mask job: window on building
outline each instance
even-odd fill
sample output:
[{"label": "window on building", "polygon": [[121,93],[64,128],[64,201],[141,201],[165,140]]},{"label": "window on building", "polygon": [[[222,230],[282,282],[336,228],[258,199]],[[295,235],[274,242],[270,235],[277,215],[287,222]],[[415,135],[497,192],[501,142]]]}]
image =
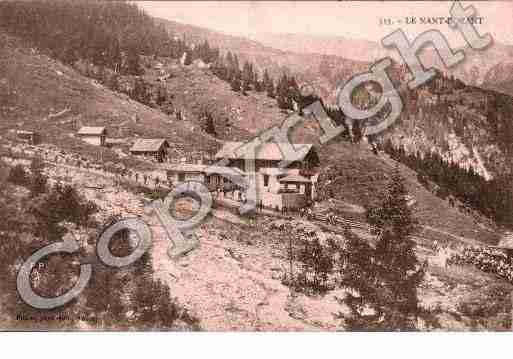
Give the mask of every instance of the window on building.
[{"label": "window on building", "polygon": [[263,176],[264,182],[264,187],[268,187],[269,181],[269,175],[265,175]]},{"label": "window on building", "polygon": [[179,173],[178,176],[178,180],[181,182],[185,181],[185,173]]}]

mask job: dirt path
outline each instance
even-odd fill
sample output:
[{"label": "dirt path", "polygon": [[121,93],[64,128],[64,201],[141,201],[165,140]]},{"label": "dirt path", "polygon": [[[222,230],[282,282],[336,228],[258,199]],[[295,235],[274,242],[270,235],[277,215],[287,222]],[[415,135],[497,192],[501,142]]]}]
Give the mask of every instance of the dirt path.
[{"label": "dirt path", "polygon": [[297,298],[291,296],[289,288],[283,285],[277,275],[282,269],[283,264],[280,259],[274,257],[268,247],[259,245],[246,245],[234,240],[224,238],[222,224],[213,219],[196,230],[201,246],[176,262],[169,259],[166,252],[170,243],[163,234],[163,229],[154,222],[152,228],[154,236],[152,251],[155,276],[168,284],[171,290],[171,295],[188,308],[201,319],[202,328],[213,331],[236,330],[272,330],[276,331],[313,330],[335,330],[338,322],[333,315],[341,308],[334,298],[312,299],[301,296]]}]

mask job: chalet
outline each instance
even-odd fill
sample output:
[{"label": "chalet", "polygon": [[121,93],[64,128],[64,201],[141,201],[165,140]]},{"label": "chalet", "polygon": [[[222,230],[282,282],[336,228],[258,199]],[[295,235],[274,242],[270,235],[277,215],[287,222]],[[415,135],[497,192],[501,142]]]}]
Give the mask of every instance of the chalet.
[{"label": "chalet", "polygon": [[167,155],[167,150],[170,146],[166,139],[138,139],[129,150],[131,154],[154,158],[158,162],[162,162],[166,159]]},{"label": "chalet", "polygon": [[180,163],[166,166],[167,171],[167,175],[168,181],[174,185],[176,185],[179,183],[187,181],[198,181],[208,183],[207,166],[202,164],[194,164]]},{"label": "chalet", "polygon": [[19,139],[32,145],[37,144],[39,136],[38,135],[38,134],[32,131],[18,130],[16,133],[18,139]]},{"label": "chalet", "polygon": [[[319,163],[319,157],[312,144],[293,144],[294,148],[306,149],[300,157],[288,159],[283,155],[279,145],[275,143],[263,143],[254,154],[254,168],[256,174],[259,199],[263,206],[280,210],[285,207],[289,209],[302,207],[316,198],[317,175],[315,170]],[[254,169],[246,168],[246,162],[244,154],[237,150],[244,144],[240,142],[227,142],[215,156],[216,160],[227,160],[229,167],[238,168],[243,174]],[[285,167],[280,165],[288,161]]]},{"label": "chalet", "polygon": [[105,144],[107,132],[105,127],[99,127],[85,126],[81,127],[77,134],[82,140],[93,145],[100,146],[104,146]]}]

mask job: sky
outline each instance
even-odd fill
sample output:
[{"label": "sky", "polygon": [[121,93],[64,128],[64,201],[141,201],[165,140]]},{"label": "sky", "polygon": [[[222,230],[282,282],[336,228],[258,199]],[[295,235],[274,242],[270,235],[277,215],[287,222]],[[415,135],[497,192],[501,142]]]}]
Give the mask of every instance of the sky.
[{"label": "sky", "polygon": [[[322,1],[168,1],[138,1],[137,4],[149,14],[153,16],[208,28],[229,34],[251,37],[256,33],[292,33],[339,36],[377,41],[396,29],[399,25],[380,25],[380,18],[402,18],[406,16],[424,17],[433,16],[450,16],[449,11],[452,3],[443,1],[379,1],[351,2]],[[474,5],[480,16],[484,16],[484,23],[477,26],[479,33],[490,32],[495,41],[513,45],[513,2],[505,1],[463,1],[463,6]],[[413,37],[422,32],[431,29],[438,29],[458,45],[464,42],[459,33],[449,29],[447,25],[423,25],[418,24],[401,26],[405,32]]]}]

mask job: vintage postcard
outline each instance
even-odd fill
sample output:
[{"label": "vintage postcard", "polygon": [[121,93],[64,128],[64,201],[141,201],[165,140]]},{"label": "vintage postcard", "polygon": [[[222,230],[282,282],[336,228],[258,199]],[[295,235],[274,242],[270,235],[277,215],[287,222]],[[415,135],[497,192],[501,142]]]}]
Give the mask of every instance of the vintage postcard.
[{"label": "vintage postcard", "polygon": [[282,332],[511,331],[512,325],[513,252],[513,2],[424,1],[114,1],[0,1],[0,331],[251,331]]}]

